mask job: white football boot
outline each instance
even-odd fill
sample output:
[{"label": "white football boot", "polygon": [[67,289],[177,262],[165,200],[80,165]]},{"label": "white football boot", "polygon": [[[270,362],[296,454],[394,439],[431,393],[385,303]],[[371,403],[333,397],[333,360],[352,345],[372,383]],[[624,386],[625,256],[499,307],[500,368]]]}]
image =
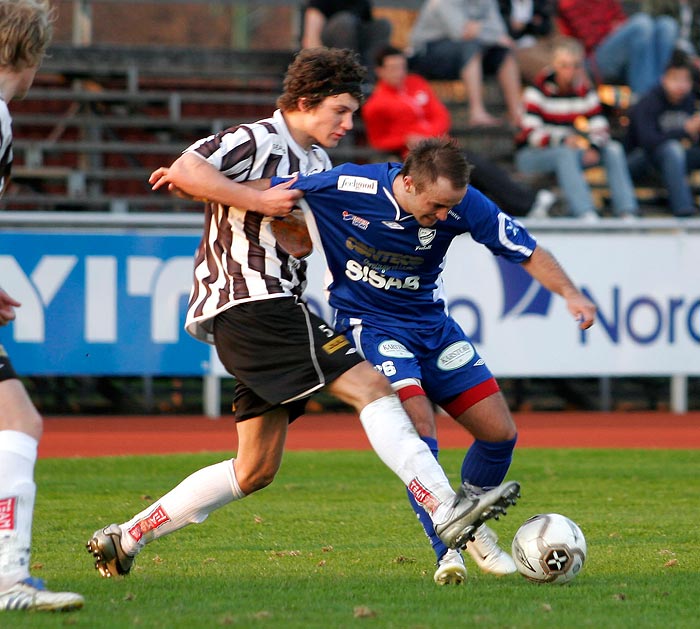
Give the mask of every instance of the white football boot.
[{"label": "white football boot", "polygon": [[511,556],[497,545],[498,538],[495,532],[483,523],[475,532],[473,541],[467,543],[466,549],[481,570],[488,573],[500,576],[511,574],[516,572],[516,566]]},{"label": "white football boot", "polygon": [[437,563],[438,567],[434,575],[434,581],[439,585],[447,585],[451,584],[458,585],[464,582],[467,576],[467,570],[462,555],[458,550],[453,549],[449,549]]}]

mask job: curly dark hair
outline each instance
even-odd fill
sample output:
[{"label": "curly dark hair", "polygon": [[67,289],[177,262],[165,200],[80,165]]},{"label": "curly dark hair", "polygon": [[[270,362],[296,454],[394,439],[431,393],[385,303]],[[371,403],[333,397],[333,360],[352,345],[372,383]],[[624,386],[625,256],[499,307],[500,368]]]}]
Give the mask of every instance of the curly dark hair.
[{"label": "curly dark hair", "polygon": [[277,101],[277,106],[283,111],[291,111],[299,109],[299,99],[304,98],[308,107],[312,109],[319,105],[326,97],[349,92],[360,104],[363,100],[362,82],[366,76],[367,70],[361,63],[357,54],[351,50],[319,47],[301,50],[289,66],[283,83],[284,91]]}]

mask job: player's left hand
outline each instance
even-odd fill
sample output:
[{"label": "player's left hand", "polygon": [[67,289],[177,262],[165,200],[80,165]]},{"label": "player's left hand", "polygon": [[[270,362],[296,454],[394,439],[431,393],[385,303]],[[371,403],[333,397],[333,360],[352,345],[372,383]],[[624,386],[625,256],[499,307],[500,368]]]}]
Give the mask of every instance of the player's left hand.
[{"label": "player's left hand", "polygon": [[6,325],[15,319],[15,308],[20,307],[21,303],[10,297],[5,291],[0,288],[0,326]]},{"label": "player's left hand", "polygon": [[261,192],[258,197],[258,204],[252,209],[266,216],[273,216],[280,217],[289,215],[297,206],[298,201],[303,195],[303,191],[296,189],[289,189],[295,183],[297,178],[293,177]]}]

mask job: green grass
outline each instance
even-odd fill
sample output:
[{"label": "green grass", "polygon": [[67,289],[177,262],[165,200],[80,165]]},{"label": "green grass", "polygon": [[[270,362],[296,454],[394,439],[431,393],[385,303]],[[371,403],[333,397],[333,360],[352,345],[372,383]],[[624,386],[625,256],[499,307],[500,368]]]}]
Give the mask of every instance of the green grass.
[{"label": "green grass", "polygon": [[[83,544],[97,526],[126,519],[196,469],[225,458],[219,455],[199,455],[40,460],[37,467],[38,493],[34,532],[33,573],[46,579],[51,588],[80,590],[87,600],[83,611],[67,614],[0,614],[0,627],[216,627],[220,626],[304,628],[321,627],[593,627],[598,628],[699,627],[698,603],[700,592],[700,539],[698,523],[700,490],[700,451],[608,450],[525,450],[518,450],[509,477],[522,481],[523,498],[495,527],[507,546],[519,524],[535,512],[561,512],[579,523],[588,541],[588,559],[581,574],[568,586],[535,585],[516,575],[501,579],[480,573],[470,562],[468,582],[460,587],[437,587],[432,580],[434,556],[407,504],[400,482],[369,452],[289,452],[277,479],[270,488],[212,514],[204,524],[190,527],[146,547],[128,578],[103,580],[95,572]],[[463,453],[446,450],[440,457],[453,482]]]}]

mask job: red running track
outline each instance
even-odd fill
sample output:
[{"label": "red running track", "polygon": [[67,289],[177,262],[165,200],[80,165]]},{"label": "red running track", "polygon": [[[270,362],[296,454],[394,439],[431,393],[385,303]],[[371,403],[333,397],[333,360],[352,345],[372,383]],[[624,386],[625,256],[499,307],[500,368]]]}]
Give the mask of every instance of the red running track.
[{"label": "red running track", "polygon": [[[55,457],[94,456],[235,451],[237,444],[234,421],[229,417],[214,419],[198,416],[139,416],[101,417],[50,417],[45,420],[44,434],[39,447],[39,457]],[[518,447],[631,448],[700,449],[700,411],[679,415],[658,412],[638,413],[603,413],[550,412],[515,414],[519,432]],[[290,426],[286,449],[295,450],[369,449],[369,444],[355,414],[313,414],[301,418]],[[472,441],[466,431],[446,416],[438,416],[438,437],[442,448],[465,447]]]}]

